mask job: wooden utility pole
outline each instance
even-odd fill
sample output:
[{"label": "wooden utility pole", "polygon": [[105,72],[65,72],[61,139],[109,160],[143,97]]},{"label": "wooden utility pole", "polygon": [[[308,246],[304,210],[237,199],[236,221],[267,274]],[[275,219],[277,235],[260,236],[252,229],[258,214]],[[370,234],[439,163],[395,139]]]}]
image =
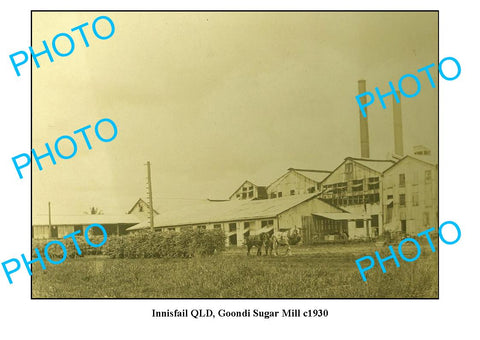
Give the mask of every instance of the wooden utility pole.
[{"label": "wooden utility pole", "polygon": [[49,225],[48,234],[48,238],[52,238],[52,233],[51,216],[51,204],[52,203],[48,202],[48,221]]},{"label": "wooden utility pole", "polygon": [[147,185],[148,193],[147,192],[148,197],[149,211],[149,215],[150,227],[151,231],[154,231],[154,223],[153,204],[152,192],[151,175],[150,163],[151,162],[147,161],[147,181],[148,181]]}]

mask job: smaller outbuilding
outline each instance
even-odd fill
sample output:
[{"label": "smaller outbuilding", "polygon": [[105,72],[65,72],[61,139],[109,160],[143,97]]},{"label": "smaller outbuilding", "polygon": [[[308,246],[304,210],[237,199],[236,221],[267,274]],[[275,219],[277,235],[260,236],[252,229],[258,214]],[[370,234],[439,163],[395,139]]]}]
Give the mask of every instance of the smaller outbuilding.
[{"label": "smaller outbuilding", "polygon": [[[48,215],[38,215],[32,217],[32,238],[38,239],[62,238],[66,235],[78,230],[83,234],[86,228],[87,227],[92,224],[99,224],[103,226],[107,232],[107,235],[123,235],[127,233],[126,229],[139,223],[140,219],[136,216],[132,214],[114,215],[52,215],[50,225]],[[92,231],[96,232],[95,227]]]}]

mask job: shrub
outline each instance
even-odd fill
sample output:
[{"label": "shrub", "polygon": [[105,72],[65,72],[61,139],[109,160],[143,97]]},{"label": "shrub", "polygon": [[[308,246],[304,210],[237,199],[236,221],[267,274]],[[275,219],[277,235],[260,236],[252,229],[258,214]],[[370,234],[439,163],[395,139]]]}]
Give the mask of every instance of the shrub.
[{"label": "shrub", "polygon": [[180,232],[165,231],[161,232],[142,231],[123,236],[109,236],[106,244],[102,248],[103,254],[107,255],[112,258],[153,258],[172,257],[188,258],[198,256],[212,255],[216,252],[225,251],[225,235],[223,231],[217,230],[185,230]]},{"label": "shrub", "polygon": [[[108,236],[107,241],[104,246],[98,247],[93,247],[89,245],[83,236],[76,235],[75,239],[81,251],[81,255],[78,254],[76,247],[74,243],[70,238],[66,239],[54,239],[36,240],[32,240],[32,256],[35,248],[37,248],[42,256],[44,256],[44,251],[45,247],[50,241],[55,240],[62,242],[65,247],[67,251],[67,258],[72,258],[81,257],[85,255],[100,255],[104,252],[102,248],[111,240],[109,239],[113,236]],[[51,259],[58,259],[63,257],[63,251],[61,247],[57,244],[52,244],[48,249],[48,254]],[[103,235],[101,236],[93,236],[89,237],[91,243],[96,244],[100,244],[103,240]]]}]

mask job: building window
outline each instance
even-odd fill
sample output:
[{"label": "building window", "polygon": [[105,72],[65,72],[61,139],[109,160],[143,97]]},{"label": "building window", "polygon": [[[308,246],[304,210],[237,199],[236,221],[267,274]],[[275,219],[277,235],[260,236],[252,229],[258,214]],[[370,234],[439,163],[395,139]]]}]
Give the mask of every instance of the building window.
[{"label": "building window", "polygon": [[253,192],[249,192],[248,197],[251,198],[253,197]]},{"label": "building window", "polygon": [[425,170],[425,184],[427,184],[431,183],[431,170]]},{"label": "building window", "polygon": [[236,231],[237,227],[236,223],[229,223],[229,232],[233,232]]},{"label": "building window", "polygon": [[278,192],[278,198],[281,198],[282,196],[282,192]]},{"label": "building window", "polygon": [[246,229],[250,227],[250,222],[244,222],[244,229]]},{"label": "building window", "polygon": [[261,222],[261,226],[262,228],[266,227],[273,226],[273,220],[262,220]]},{"label": "building window", "polygon": [[251,186],[250,185],[249,190],[253,190],[253,186]]},{"label": "building window", "polygon": [[139,212],[143,212],[143,206],[141,205],[139,205]]},{"label": "building window", "polygon": [[247,187],[243,187],[242,189],[243,191],[247,191]]},{"label": "building window", "polygon": [[272,198],[276,198],[277,197],[276,193],[271,193],[270,196]]},{"label": "building window", "polygon": [[345,166],[345,173],[349,173],[349,174],[353,172],[353,164],[351,163],[346,163]]},{"label": "building window", "polygon": [[423,215],[423,222],[424,226],[428,226],[430,222],[429,219],[429,212],[424,212]]},{"label": "building window", "polygon": [[373,227],[377,227],[379,226],[379,222],[378,215],[371,215],[372,219],[371,226]]},{"label": "building window", "polygon": [[241,194],[237,194],[236,197],[239,198],[241,197]]},{"label": "building window", "polygon": [[363,228],[364,226],[364,221],[362,220],[356,220],[356,228]]},{"label": "building window", "polygon": [[242,199],[246,199],[247,197],[247,193],[242,193]]},{"label": "building window", "polygon": [[174,227],[170,227],[169,226],[168,231],[175,231],[175,228]]},{"label": "building window", "polygon": [[379,177],[372,177],[368,178],[368,190],[378,190],[379,188]]},{"label": "building window", "polygon": [[295,190],[290,190],[290,195],[295,195]]},{"label": "building window", "polygon": [[221,224],[214,224],[214,229],[221,229]]},{"label": "building window", "polygon": [[307,193],[311,193],[315,192],[315,187],[311,187],[310,188],[309,187],[307,191],[309,192]]},{"label": "building window", "polygon": [[418,199],[419,201],[419,197],[418,192],[414,192],[412,195],[412,206],[418,206],[419,204]]},{"label": "building window", "polygon": [[399,187],[405,187],[405,174],[399,174]]},{"label": "building window", "polygon": [[399,202],[400,206],[404,206],[406,205],[405,194],[400,194],[399,197]]},{"label": "building window", "polygon": [[198,225],[197,228],[198,230],[205,229],[206,229],[206,225]]},{"label": "building window", "polygon": [[363,179],[359,179],[361,180],[353,180],[352,185],[352,191],[355,192],[359,191],[363,191]]}]

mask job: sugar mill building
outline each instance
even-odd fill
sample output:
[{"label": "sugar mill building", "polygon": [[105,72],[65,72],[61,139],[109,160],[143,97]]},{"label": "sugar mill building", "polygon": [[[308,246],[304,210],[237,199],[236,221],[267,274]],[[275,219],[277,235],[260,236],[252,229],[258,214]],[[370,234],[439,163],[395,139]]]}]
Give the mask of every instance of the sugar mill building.
[{"label": "sugar mill building", "polygon": [[[295,228],[302,229],[302,218],[314,214],[319,218],[332,222],[318,223],[324,230],[317,230],[317,235],[334,235],[353,230],[356,224],[355,219],[360,217],[354,216],[343,210],[333,206],[318,198],[318,194],[294,195],[275,199],[257,200],[237,200],[214,202],[207,200],[172,210],[162,212],[155,216],[155,229],[160,230],[180,231],[184,228],[219,229],[223,230],[227,236],[227,245],[242,245],[246,235],[261,229],[280,231]],[[129,228],[128,231],[134,231],[148,228],[148,220]]]},{"label": "sugar mill building", "polygon": [[309,194],[319,192],[321,182],[332,172],[324,170],[312,170],[289,168],[287,172],[269,185],[267,188],[267,192],[268,198],[279,198],[287,196],[302,194]]},{"label": "sugar mill building", "polygon": [[435,165],[411,156],[406,156],[390,167],[384,172],[383,197],[382,201],[384,213],[384,229],[389,231],[398,232],[409,235],[414,235],[430,227],[438,228],[438,169]]},{"label": "sugar mill building", "polygon": [[379,235],[381,231],[379,227],[383,224],[382,190],[382,172],[396,163],[391,160],[376,160],[364,158],[357,158],[347,157],[322,183],[322,189],[320,197],[331,204],[354,214],[365,215],[370,218],[363,220],[358,220],[354,233],[349,234],[350,238],[363,237],[374,237]]}]

